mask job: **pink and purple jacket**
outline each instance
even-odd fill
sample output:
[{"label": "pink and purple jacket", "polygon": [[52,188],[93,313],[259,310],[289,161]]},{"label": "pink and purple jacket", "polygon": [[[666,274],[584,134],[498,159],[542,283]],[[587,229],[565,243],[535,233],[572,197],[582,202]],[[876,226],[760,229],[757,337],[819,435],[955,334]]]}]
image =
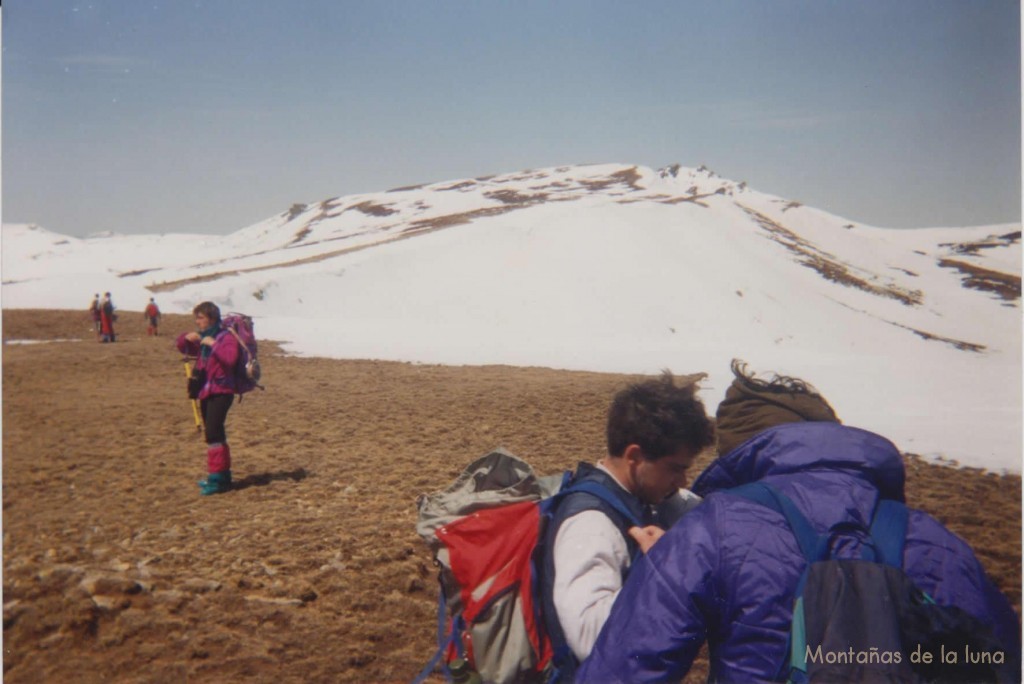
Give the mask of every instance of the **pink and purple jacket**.
[{"label": "pink and purple jacket", "polygon": [[179,351],[183,354],[197,358],[197,368],[206,370],[206,381],[198,396],[199,401],[213,395],[236,394],[235,370],[239,356],[239,348],[238,341],[232,333],[226,329],[217,334],[211,352],[206,359],[202,359],[200,343],[187,340],[183,332],[177,339],[176,344]]}]

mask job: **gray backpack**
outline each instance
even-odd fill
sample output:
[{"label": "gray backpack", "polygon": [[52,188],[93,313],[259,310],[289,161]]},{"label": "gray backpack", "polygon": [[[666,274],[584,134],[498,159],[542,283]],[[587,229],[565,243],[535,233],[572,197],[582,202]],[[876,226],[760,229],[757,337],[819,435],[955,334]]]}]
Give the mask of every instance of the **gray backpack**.
[{"label": "gray backpack", "polygon": [[543,502],[552,503],[566,478],[565,474],[538,478],[528,464],[504,450],[497,449],[471,463],[446,490],[419,498],[417,531],[432,550],[439,574],[438,650],[416,680],[422,683],[438,666],[449,677],[449,664],[458,659],[468,661],[486,682],[502,683],[544,681],[551,656],[551,646],[545,632],[535,585],[537,574],[534,553],[547,521]]}]

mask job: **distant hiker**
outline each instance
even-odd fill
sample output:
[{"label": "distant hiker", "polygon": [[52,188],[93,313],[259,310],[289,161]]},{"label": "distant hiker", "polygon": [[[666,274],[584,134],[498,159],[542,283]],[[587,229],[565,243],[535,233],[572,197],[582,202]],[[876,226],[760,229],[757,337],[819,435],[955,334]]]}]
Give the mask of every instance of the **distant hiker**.
[{"label": "distant hiker", "polygon": [[144,311],[144,315],[146,318],[148,324],[147,329],[147,336],[159,336],[158,327],[161,314],[159,309],[155,302],[154,298],[151,297]]},{"label": "distant hiker", "polygon": [[190,385],[195,387],[195,396],[199,401],[204,424],[207,447],[207,478],[199,482],[201,495],[209,495],[227,491],[231,486],[231,456],[225,429],[227,413],[232,405],[236,391],[236,368],[239,358],[240,350],[237,338],[221,325],[221,314],[217,305],[207,301],[196,305],[193,310],[197,332],[182,333],[177,339],[177,347],[182,353],[197,359]]},{"label": "distant hiker", "polygon": [[[841,424],[829,403],[805,382],[792,378],[755,379],[741,362],[733,361],[734,380],[716,412],[720,457],[699,476],[692,489],[705,500],[667,533],[633,569],[590,656],[578,672],[578,682],[657,682],[682,680],[705,640],[710,651],[709,681],[778,682],[820,667],[828,672],[821,681],[920,681],[1019,681],[1021,645],[1018,618],[1006,597],[992,584],[969,546],[928,514],[903,506],[905,470],[901,452],[882,436]],[[952,640],[927,645],[915,665],[912,651],[955,625],[957,638],[982,640],[990,665],[974,671],[965,651],[979,658],[979,646],[955,646]],[[874,668],[896,666],[923,668],[927,659],[931,673],[882,672]],[[874,584],[880,591],[864,591],[853,579],[884,578],[893,585]],[[821,649],[821,634],[843,637],[838,647]],[[825,582],[821,569],[830,569],[847,584]],[[955,648],[958,660],[935,662]],[[869,601],[877,610],[852,610]],[[916,625],[902,616],[928,619]],[[813,582],[832,591],[811,591]],[[832,602],[836,612],[818,610]],[[902,511],[902,519],[881,512]],[[865,627],[854,634],[853,623]]]},{"label": "distant hiker", "polygon": [[[569,681],[577,663],[589,654],[639,551],[646,552],[688,507],[679,490],[687,484],[687,471],[699,453],[714,443],[714,428],[700,400],[695,397],[696,384],[679,387],[667,370],[659,379],[631,385],[615,395],[607,414],[607,456],[595,466],[580,462],[573,481],[594,481],[610,491],[642,526],[632,526],[620,512],[593,495],[583,492],[569,494],[559,505],[545,536],[544,595],[544,614],[555,651],[554,658],[560,681]],[[696,505],[700,498],[694,497],[689,506]]]},{"label": "distant hiker", "polygon": [[89,307],[90,314],[92,318],[95,332],[99,341],[101,334],[101,316],[100,297],[98,293],[96,293]]},{"label": "distant hiker", "polygon": [[110,342],[115,342],[116,338],[114,328],[114,322],[116,319],[114,312],[115,308],[112,301],[110,292],[106,292],[99,305],[101,342],[105,343]]}]

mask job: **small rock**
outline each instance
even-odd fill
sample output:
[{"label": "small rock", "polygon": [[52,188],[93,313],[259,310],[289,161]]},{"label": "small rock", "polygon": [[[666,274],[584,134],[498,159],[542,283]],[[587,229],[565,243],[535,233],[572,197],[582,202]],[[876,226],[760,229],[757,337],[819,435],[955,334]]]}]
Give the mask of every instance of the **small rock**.
[{"label": "small rock", "polygon": [[48,649],[60,645],[62,641],[64,641],[66,637],[62,632],[55,632],[42,639],[39,643],[39,647],[42,649]]},{"label": "small rock", "polygon": [[40,569],[37,574],[38,579],[42,582],[54,581],[65,582],[77,577],[85,574],[85,570],[80,567],[71,565],[59,564]]},{"label": "small rock", "polygon": [[361,653],[348,658],[348,664],[353,667],[360,668],[372,663],[376,658],[373,654],[365,653]]},{"label": "small rock", "polygon": [[14,625],[18,618],[25,610],[27,606],[23,606],[19,600],[15,599],[4,604],[3,609],[3,627],[5,630]]},{"label": "small rock", "polygon": [[192,578],[182,583],[182,588],[193,593],[205,593],[219,590],[222,586],[220,582],[213,580],[208,580],[200,578]]},{"label": "small rock", "polygon": [[118,596],[95,595],[91,597],[96,607],[103,611],[112,612],[129,608],[131,605],[131,601],[128,597]]},{"label": "small rock", "polygon": [[183,599],[187,597],[186,593],[176,590],[159,590],[154,592],[153,593],[153,598],[158,601],[175,601]]},{"label": "small rock", "polygon": [[141,585],[130,578],[92,573],[82,579],[79,586],[92,596],[99,595],[134,594],[140,593],[143,589]]},{"label": "small rock", "polygon": [[258,596],[246,596],[244,600],[252,602],[274,605],[303,606],[303,601],[299,599],[266,597]]},{"label": "small rock", "polygon": [[128,563],[124,562],[119,559],[114,559],[109,563],[108,567],[115,571],[120,572],[125,572],[133,567]]},{"label": "small rock", "polygon": [[105,633],[99,638],[98,642],[100,647],[106,649],[117,647],[124,643],[125,639],[124,636],[118,633]]},{"label": "small rock", "polygon": [[126,637],[133,637],[142,631],[152,627],[153,622],[152,618],[151,611],[132,607],[128,607],[117,616],[116,627],[119,632]]},{"label": "small rock", "polygon": [[337,572],[341,572],[345,571],[347,567],[346,564],[336,559],[333,559],[326,564],[321,566],[319,569],[320,574],[333,571]]},{"label": "small rock", "polygon": [[154,600],[165,606],[168,611],[173,614],[180,610],[184,605],[188,599],[188,595],[182,592],[175,590],[161,590],[153,593]]}]

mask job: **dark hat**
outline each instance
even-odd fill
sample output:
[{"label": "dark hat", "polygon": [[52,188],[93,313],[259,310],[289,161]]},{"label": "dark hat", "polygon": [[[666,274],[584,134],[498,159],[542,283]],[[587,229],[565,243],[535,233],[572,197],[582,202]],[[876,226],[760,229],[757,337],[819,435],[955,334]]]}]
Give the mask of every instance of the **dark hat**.
[{"label": "dark hat", "polygon": [[757,434],[774,426],[787,423],[816,421],[841,422],[828,402],[813,387],[799,379],[776,375],[770,380],[759,380],[746,372],[746,364],[735,359],[731,365],[735,378],[717,409],[716,418],[719,454],[724,455]]}]

